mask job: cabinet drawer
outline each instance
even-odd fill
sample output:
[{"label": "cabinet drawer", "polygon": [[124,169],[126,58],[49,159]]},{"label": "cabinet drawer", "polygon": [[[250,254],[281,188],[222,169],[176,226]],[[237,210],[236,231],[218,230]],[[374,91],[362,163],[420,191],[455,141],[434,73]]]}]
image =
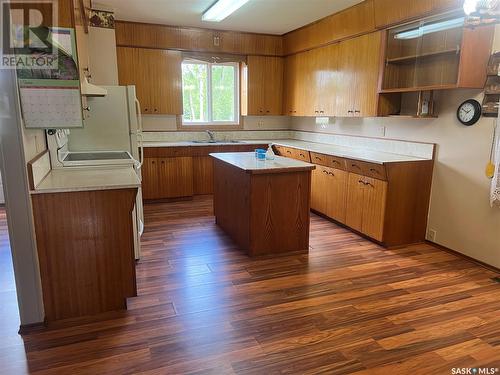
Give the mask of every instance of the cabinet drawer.
[{"label": "cabinet drawer", "polygon": [[304,150],[300,149],[292,149],[293,154],[295,159],[307,162],[311,162],[310,154],[309,151]]},{"label": "cabinet drawer", "polygon": [[311,152],[311,162],[316,164],[325,166],[342,170],[346,170],[346,163],[345,159],[329,155]]},{"label": "cabinet drawer", "polygon": [[157,148],[157,153],[156,157],[166,158],[171,157],[186,157],[191,156],[192,148],[193,147],[185,146],[181,146],[177,147],[173,146],[174,147],[161,147]]},{"label": "cabinet drawer", "polygon": [[280,146],[274,145],[273,148],[276,155],[285,157],[286,156],[285,152],[285,148],[282,146]]},{"label": "cabinet drawer", "polygon": [[384,165],[365,162],[352,160],[347,160],[347,170],[350,172],[355,173],[369,177],[375,178],[381,180],[387,180],[386,170]]}]

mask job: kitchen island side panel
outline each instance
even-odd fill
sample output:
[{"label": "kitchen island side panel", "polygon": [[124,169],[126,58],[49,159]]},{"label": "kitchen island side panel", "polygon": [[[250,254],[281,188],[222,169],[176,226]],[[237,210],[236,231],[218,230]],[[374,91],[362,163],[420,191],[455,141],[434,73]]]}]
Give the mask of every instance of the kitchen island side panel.
[{"label": "kitchen island side panel", "polygon": [[250,241],[250,181],[251,175],[240,169],[214,158],[214,213],[216,218],[216,222],[236,243],[240,247],[248,252]]},{"label": "kitchen island side panel", "polygon": [[298,172],[267,174],[253,174],[251,178],[251,199],[250,208],[251,212],[250,225],[250,252],[252,256],[293,252],[307,252],[309,247],[310,209],[311,183],[311,171],[302,171]]}]

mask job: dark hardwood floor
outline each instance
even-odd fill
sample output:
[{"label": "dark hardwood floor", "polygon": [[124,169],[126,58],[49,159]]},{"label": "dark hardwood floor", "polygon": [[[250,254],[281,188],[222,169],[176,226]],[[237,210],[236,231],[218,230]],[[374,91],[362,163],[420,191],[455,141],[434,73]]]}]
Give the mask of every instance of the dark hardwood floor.
[{"label": "dark hardwood floor", "polygon": [[492,281],[494,273],[466,260],[426,244],[394,250],[386,250],[318,216],[312,215],[310,254],[251,259],[242,254],[214,224],[211,199],[202,196],[193,201],[145,205],[146,229],[143,239],[143,256],[138,266],[138,297],[129,300],[129,310],[100,316],[104,320],[86,319],[72,327],[63,323],[23,336],[24,342],[8,335],[17,322],[2,298],[2,322],[0,328],[0,373],[19,374],[28,371],[43,374],[255,374],[291,373],[296,374],[451,374],[453,367],[500,367],[500,285]]}]

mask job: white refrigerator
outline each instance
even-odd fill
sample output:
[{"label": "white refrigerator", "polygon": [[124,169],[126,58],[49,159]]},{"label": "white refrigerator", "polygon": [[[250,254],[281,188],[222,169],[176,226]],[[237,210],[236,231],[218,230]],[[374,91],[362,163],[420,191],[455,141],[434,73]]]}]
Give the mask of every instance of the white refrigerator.
[{"label": "white refrigerator", "polygon": [[[134,169],[142,182],[141,170],[143,159],[142,136],[142,122],[140,105],[136,97],[135,86],[103,86],[107,91],[107,95],[103,97],[88,98],[89,111],[88,116],[84,121],[84,128],[71,129],[68,139],[68,151],[73,152],[98,151],[128,151],[136,161]],[[139,189],[136,200],[136,206],[134,211],[135,219],[135,228],[134,232],[136,245],[135,250],[136,259],[140,259],[140,238],[144,229],[144,219],[141,187]]]}]

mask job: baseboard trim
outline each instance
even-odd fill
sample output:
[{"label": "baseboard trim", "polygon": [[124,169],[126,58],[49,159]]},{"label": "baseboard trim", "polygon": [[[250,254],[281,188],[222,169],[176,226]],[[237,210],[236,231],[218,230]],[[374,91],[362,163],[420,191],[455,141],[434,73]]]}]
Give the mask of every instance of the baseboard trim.
[{"label": "baseboard trim", "polygon": [[36,323],[24,325],[21,325],[18,331],[19,335],[25,335],[40,331],[46,329],[46,323],[44,322],[39,322],[41,323]]},{"label": "baseboard trim", "polygon": [[430,244],[442,250],[460,257],[472,262],[480,266],[496,273],[500,274],[500,268],[493,266],[469,256],[436,243],[427,240],[426,243]]}]

